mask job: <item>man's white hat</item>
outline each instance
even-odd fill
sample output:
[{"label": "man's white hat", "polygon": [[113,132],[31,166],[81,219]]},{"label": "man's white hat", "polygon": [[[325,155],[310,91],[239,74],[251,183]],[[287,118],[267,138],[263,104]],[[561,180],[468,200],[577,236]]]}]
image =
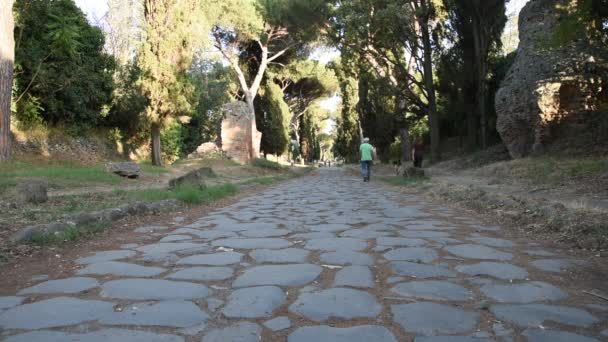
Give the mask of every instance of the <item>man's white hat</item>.
[{"label": "man's white hat", "polygon": [[367,143],[371,140],[368,138],[364,138],[363,141],[365,143]]}]

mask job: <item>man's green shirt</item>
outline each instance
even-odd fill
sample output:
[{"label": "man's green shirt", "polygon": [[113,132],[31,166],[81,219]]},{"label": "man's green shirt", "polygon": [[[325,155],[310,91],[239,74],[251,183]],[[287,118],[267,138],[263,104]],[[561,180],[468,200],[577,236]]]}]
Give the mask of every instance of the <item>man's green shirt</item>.
[{"label": "man's green shirt", "polygon": [[365,143],[360,146],[361,161],[369,161],[373,160],[372,156],[373,146],[367,143]]}]

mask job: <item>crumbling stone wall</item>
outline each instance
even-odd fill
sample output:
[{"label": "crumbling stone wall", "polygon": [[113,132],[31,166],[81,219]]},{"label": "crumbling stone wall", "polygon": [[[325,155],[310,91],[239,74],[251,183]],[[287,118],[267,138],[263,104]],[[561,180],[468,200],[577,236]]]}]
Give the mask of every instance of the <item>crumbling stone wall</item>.
[{"label": "crumbling stone wall", "polygon": [[253,159],[258,157],[260,148],[261,134],[257,129],[254,116],[246,103],[238,101],[222,106],[223,118],[221,125],[220,143],[222,149],[227,157],[239,163],[244,164],[251,162]]},{"label": "crumbling stone wall", "polygon": [[[556,47],[551,45],[556,29],[566,14],[563,9],[568,8],[569,0],[532,0],[521,10],[519,23],[520,43],[516,59],[508,74],[496,95],[495,105],[497,113],[497,129],[513,158],[521,158],[535,152],[541,152],[547,144],[564,137],[555,134],[553,128],[559,125],[570,124],[577,125],[584,124],[590,113],[598,110],[606,100],[606,89],[605,50],[583,37]],[[575,131],[561,129],[559,134],[571,134]]]}]

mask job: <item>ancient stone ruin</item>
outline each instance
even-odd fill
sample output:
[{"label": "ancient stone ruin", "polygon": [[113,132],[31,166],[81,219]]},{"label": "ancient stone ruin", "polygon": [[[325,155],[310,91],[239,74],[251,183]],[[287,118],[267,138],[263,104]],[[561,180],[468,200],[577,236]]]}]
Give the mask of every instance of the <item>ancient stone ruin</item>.
[{"label": "ancient stone ruin", "polygon": [[605,50],[588,39],[584,36],[565,43],[555,44],[556,30],[565,16],[569,1],[560,0],[556,1],[530,1],[521,11],[519,23],[520,43],[517,57],[496,96],[497,129],[513,158],[521,158],[535,152],[541,152],[548,143],[567,138],[576,132],[576,127],[586,125],[591,113],[601,108],[601,102],[606,103],[608,99],[605,65],[606,61]]},{"label": "ancient stone ruin", "polygon": [[245,164],[250,162],[259,155],[261,133],[257,129],[255,119],[247,104],[243,102],[237,101],[222,106],[223,118],[221,125],[221,147],[226,156],[238,163]]},{"label": "ancient stone ruin", "polygon": [[188,159],[203,158],[212,158],[221,156],[221,150],[217,144],[213,142],[207,142],[202,144],[192,153],[188,155]]}]

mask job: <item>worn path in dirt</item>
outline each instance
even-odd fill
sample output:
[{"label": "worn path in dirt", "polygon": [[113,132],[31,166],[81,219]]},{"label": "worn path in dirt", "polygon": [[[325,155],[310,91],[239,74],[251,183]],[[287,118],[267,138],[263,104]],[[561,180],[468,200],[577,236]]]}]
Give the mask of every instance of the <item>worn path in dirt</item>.
[{"label": "worn path in dirt", "polygon": [[10,296],[0,297],[0,339],[14,341],[202,341],[206,342],[305,341],[359,342],[418,341],[424,342],[537,341],[600,341],[608,339],[608,306],[580,293],[585,284],[572,282],[569,269],[586,269],[586,262],[568,258],[524,240],[504,239],[499,227],[486,225],[474,218],[415,196],[402,194],[373,182],[367,184],[336,169],[323,169],[315,175],[291,181],[252,196],[178,228],[161,225],[137,228],[138,234],[157,237],[157,243],[126,242],[119,250],[91,251],[90,256],[74,261],[81,266],[72,277],[46,280]]}]

